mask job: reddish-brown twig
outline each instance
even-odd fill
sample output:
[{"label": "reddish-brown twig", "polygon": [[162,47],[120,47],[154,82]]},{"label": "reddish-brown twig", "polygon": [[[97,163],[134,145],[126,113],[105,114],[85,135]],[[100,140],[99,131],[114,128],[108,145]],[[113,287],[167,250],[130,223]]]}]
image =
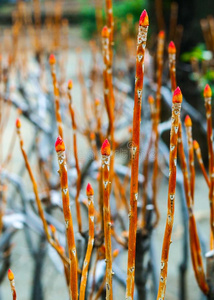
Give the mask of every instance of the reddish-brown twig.
[{"label": "reddish-brown twig", "polygon": [[75,242],[73,225],[71,212],[70,209],[69,191],[68,186],[67,170],[65,152],[65,146],[63,141],[61,137],[58,137],[55,144],[55,148],[57,155],[58,159],[60,179],[62,194],[62,200],[64,217],[65,221],[67,238],[68,248],[70,263],[70,295],[72,300],[78,300],[78,289],[77,268],[78,270],[77,263],[77,256]]},{"label": "reddish-brown twig", "polygon": [[85,259],[83,265],[82,275],[81,280],[80,291],[80,295],[79,300],[84,300],[85,298],[85,292],[89,265],[93,248],[94,242],[94,205],[93,200],[94,192],[92,186],[89,184],[88,184],[86,189],[86,193],[88,198],[88,212],[89,230],[89,234],[88,245],[86,254]]},{"label": "reddish-brown twig", "polygon": [[72,126],[73,132],[73,145],[75,161],[77,173],[77,178],[76,191],[75,202],[76,206],[77,220],[79,232],[82,232],[82,227],[81,212],[80,208],[79,197],[81,186],[81,172],[80,170],[78,157],[77,144],[76,132],[77,128],[75,118],[75,116],[72,104],[72,97],[71,92],[72,86],[72,82],[73,81],[69,80],[68,85],[68,93],[69,105],[69,109],[71,117]]},{"label": "reddish-brown twig", "polygon": [[206,113],[207,125],[207,139],[208,147],[209,167],[210,187],[209,193],[210,209],[210,228],[213,236],[214,238],[214,185],[214,180],[211,179],[214,177],[213,168],[213,164],[214,160],[213,155],[213,142],[212,123],[212,115],[211,102],[212,92],[210,86],[207,84],[204,89],[204,96]]},{"label": "reddish-brown twig", "polygon": [[110,174],[111,184],[112,182],[114,170],[114,151],[115,147],[114,136],[114,101],[112,77],[111,60],[111,56],[109,48],[110,40],[110,34],[109,30],[107,26],[104,26],[103,30],[102,31],[102,44],[103,54],[104,68],[103,72],[104,88],[104,99],[109,121],[108,135],[111,143],[111,147],[112,151],[110,166],[111,164],[110,172]]},{"label": "reddish-brown twig", "polygon": [[60,135],[63,139],[63,129],[61,116],[60,111],[60,96],[59,87],[56,75],[56,68],[55,70],[56,59],[54,55],[52,53],[49,58],[49,63],[51,68],[51,72],[53,84],[54,92],[55,110],[56,119],[58,131],[59,137]]},{"label": "reddish-brown twig", "polygon": [[17,298],[15,286],[14,274],[13,273],[10,268],[8,271],[8,278],[10,282],[11,290],[13,298],[13,300],[16,300]]},{"label": "reddish-brown twig", "polygon": [[142,189],[143,187],[143,192],[142,211],[142,227],[143,227],[147,224],[145,223],[146,219],[146,213],[147,197],[147,193],[148,177],[148,173],[149,157],[153,142],[155,134],[155,124],[154,124],[156,120],[155,121],[156,116],[155,109],[154,100],[153,96],[150,95],[148,98],[148,102],[150,106],[151,119],[152,123],[152,128],[151,137],[149,143],[149,147],[148,145],[147,151],[143,165],[143,173],[144,179]]},{"label": "reddish-brown twig", "polygon": [[33,186],[33,190],[35,195],[35,198],[38,210],[38,213],[42,221],[45,234],[48,241],[54,249],[55,249],[66,264],[69,264],[68,258],[64,256],[60,251],[58,246],[56,245],[51,237],[49,232],[47,223],[45,218],[44,213],[39,195],[37,184],[31,169],[28,159],[27,155],[24,149],[24,143],[21,136],[21,130],[20,132],[21,127],[21,123],[19,119],[17,119],[16,122],[17,133],[19,138],[21,151],[23,156],[28,173]]},{"label": "reddish-brown twig", "polygon": [[129,299],[133,299],[134,291],[135,267],[136,236],[137,224],[137,211],[138,189],[139,158],[140,134],[141,108],[142,94],[143,88],[144,66],[144,61],[145,49],[146,45],[149,22],[148,16],[146,11],[144,10],[140,16],[139,25],[137,40],[137,49],[136,66],[135,89],[134,105],[133,122],[132,152],[131,171],[130,198],[129,228],[128,254],[127,275],[126,298]]},{"label": "reddish-brown twig", "polygon": [[171,235],[173,227],[174,219],[175,196],[176,182],[176,176],[177,154],[177,145],[178,133],[180,118],[180,114],[182,99],[182,94],[178,86],[174,92],[172,102],[172,122],[170,136],[170,143],[169,166],[169,174],[168,197],[168,204],[166,225],[165,230],[162,249],[161,261],[161,265],[159,285],[157,300],[164,300],[165,296],[166,285],[168,268],[168,264],[169,250],[171,242]]},{"label": "reddish-brown twig", "polygon": [[187,136],[188,147],[189,159],[190,180],[190,185],[191,197],[194,205],[194,198],[195,180],[195,174],[194,157],[193,141],[192,136],[192,123],[191,119],[188,114],[185,119],[185,125]]},{"label": "reddish-brown twig", "polygon": [[152,188],[153,193],[152,196],[152,203],[154,206],[154,210],[156,217],[156,219],[154,223],[154,227],[157,226],[158,222],[159,222],[160,214],[157,204],[157,189],[158,167],[158,151],[159,139],[158,126],[160,121],[161,105],[161,91],[162,79],[163,63],[164,43],[165,35],[164,31],[160,31],[159,35],[158,35],[157,56],[157,81],[156,102],[156,109],[154,126],[155,136],[155,143],[154,147],[155,151],[154,165],[153,167]]},{"label": "reddish-brown twig", "polygon": [[199,145],[197,141],[195,139],[193,142],[193,146],[196,154],[199,165],[201,169],[203,175],[208,186],[209,188],[210,186],[210,181],[205,168],[202,157],[201,152],[200,146]]},{"label": "reddish-brown twig", "polygon": [[171,84],[171,88],[172,94],[176,88],[177,85],[176,80],[176,48],[173,42],[171,41],[169,44],[168,48],[169,64],[170,76]]},{"label": "reddish-brown twig", "polygon": [[203,265],[202,255],[200,245],[194,214],[193,209],[193,204],[191,192],[191,186],[189,181],[187,165],[184,150],[182,138],[182,132],[181,123],[179,124],[178,141],[178,149],[181,165],[183,175],[184,183],[184,187],[187,205],[189,216],[189,230],[190,246],[190,250],[193,267],[196,279],[201,290],[206,294],[208,293],[208,286],[206,282],[204,270]]},{"label": "reddish-brown twig", "polygon": [[112,259],[111,238],[111,226],[110,205],[110,184],[109,180],[110,172],[109,165],[110,167],[110,151],[111,153],[110,145],[107,139],[106,139],[103,144],[101,149],[102,159],[102,169],[103,191],[103,207],[104,229],[105,246],[106,260],[106,299],[109,300],[113,299],[112,282],[112,274],[113,276],[112,267]]},{"label": "reddish-brown twig", "polygon": [[110,49],[110,59],[112,65],[113,55],[113,48],[112,50],[113,42],[114,26],[113,13],[112,0],[107,0],[105,1],[106,3],[106,7],[107,21],[107,25],[109,30],[110,36],[109,51]]}]

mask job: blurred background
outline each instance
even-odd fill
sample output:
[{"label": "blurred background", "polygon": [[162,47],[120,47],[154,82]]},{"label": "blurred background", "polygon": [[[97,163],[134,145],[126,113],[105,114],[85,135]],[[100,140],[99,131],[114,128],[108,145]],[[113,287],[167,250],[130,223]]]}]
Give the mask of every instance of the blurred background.
[{"label": "blurred background", "polygon": [[[7,300],[12,297],[7,277],[7,269],[11,267],[15,275],[18,298],[24,300],[49,300],[61,298],[69,299],[61,261],[52,248],[46,242],[41,224],[37,214],[33,192],[20,150],[14,126],[17,115],[21,115],[23,139],[38,183],[40,195],[50,223],[56,226],[60,240],[65,247],[63,218],[61,212],[61,199],[57,173],[57,161],[53,147],[57,134],[53,102],[53,90],[48,56],[53,52],[57,59],[57,73],[62,101],[62,118],[64,123],[70,174],[69,181],[71,189],[72,210],[75,226],[77,243],[80,249],[85,249],[84,240],[77,230],[74,202],[77,176],[74,163],[71,125],[68,114],[66,93],[67,81],[71,78],[73,82],[73,101],[76,111],[76,118],[79,125],[77,143],[82,175],[81,204],[85,198],[85,187],[88,179],[92,181],[98,192],[97,181],[98,168],[93,163],[89,132],[94,125],[93,113],[90,129],[85,119],[85,106],[84,97],[93,99],[102,98],[99,113],[102,118],[104,132],[107,127],[107,118],[103,103],[102,61],[101,50],[101,31],[105,23],[105,2],[100,0],[80,0],[30,1],[0,0],[0,107],[1,123],[0,130],[1,192],[0,285],[0,300]],[[114,63],[113,67],[115,92],[118,98],[116,136],[119,149],[127,149],[127,143],[131,140],[130,127],[132,123],[132,114],[134,91],[136,36],[139,17],[143,9],[147,9],[150,21],[145,65],[146,73],[142,120],[142,144],[147,146],[151,133],[151,122],[147,98],[150,93],[155,93],[157,36],[160,30],[164,30],[166,36],[162,85],[162,94],[163,102],[161,114],[162,127],[161,140],[168,149],[169,139],[169,124],[171,99],[167,53],[168,43],[173,40],[177,49],[176,64],[177,80],[185,99],[182,120],[188,112],[193,120],[193,136],[200,144],[205,165],[208,166],[206,124],[203,91],[205,84],[209,83],[214,93],[214,1],[184,0],[177,1],[163,0],[113,0],[114,30]],[[199,290],[194,276],[188,248],[187,235],[188,228],[185,207],[182,197],[184,191],[180,185],[177,196],[173,242],[170,252],[169,271],[167,285],[166,300],[206,299]],[[153,275],[149,274],[144,283],[147,297],[143,298],[136,294],[135,299],[154,299],[159,271],[162,242],[166,216],[166,206],[168,182],[168,151],[163,148],[160,152],[160,162],[158,180],[158,201],[161,214],[159,225],[152,232],[152,260],[155,265]],[[196,162],[197,171],[195,190],[195,212],[204,255],[209,246],[209,212],[208,189]],[[120,254],[115,260],[118,280],[114,281],[115,299],[124,299],[124,284],[126,277],[127,248],[120,245]],[[123,157],[120,152],[116,159],[120,176],[121,183],[128,171],[120,166],[129,167],[129,148]],[[128,219],[122,206],[120,217],[125,224],[123,230],[119,226],[119,222],[115,213],[115,226],[119,233],[127,230]],[[181,293],[183,268],[187,267],[185,293]],[[44,178],[42,162],[48,165],[50,175],[47,184]],[[97,286],[103,281],[103,264],[97,277]],[[82,208],[84,229],[87,233],[86,211]],[[140,161],[142,167],[146,153],[143,146]],[[90,292],[93,278],[91,267],[88,288]],[[97,150],[101,144],[95,129]],[[154,151],[151,150],[150,165],[154,160]],[[112,204],[112,212],[119,208]],[[106,299],[102,293],[99,299]],[[127,199],[129,194],[127,184]],[[116,192],[112,199],[116,199]],[[92,259],[94,265],[95,254]],[[123,108],[124,101],[127,106]],[[150,267],[151,256],[148,265]]]}]

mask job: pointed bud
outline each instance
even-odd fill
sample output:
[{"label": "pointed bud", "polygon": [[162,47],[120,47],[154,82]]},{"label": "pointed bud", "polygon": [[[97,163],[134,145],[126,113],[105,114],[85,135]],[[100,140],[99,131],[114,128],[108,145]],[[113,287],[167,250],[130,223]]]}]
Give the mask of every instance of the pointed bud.
[{"label": "pointed bud", "polygon": [[94,195],[94,191],[90,183],[88,183],[86,189],[86,194],[89,198],[89,196],[93,196]]},{"label": "pointed bud", "polygon": [[190,117],[188,114],[185,118],[185,121],[184,122],[186,127],[191,127],[192,126],[192,122]]},{"label": "pointed bud", "polygon": [[100,105],[100,100],[99,99],[95,99],[95,105],[98,106]]},{"label": "pointed bud", "polygon": [[212,97],[212,91],[209,85],[210,84],[206,84],[205,88],[204,89],[204,96],[205,98],[209,98]]},{"label": "pointed bud", "polygon": [[139,25],[142,26],[146,27],[149,26],[149,20],[148,15],[146,10],[143,10],[143,11],[140,17],[139,21]]},{"label": "pointed bud", "polygon": [[115,249],[112,254],[114,259],[115,258],[117,257],[119,253],[119,249]]},{"label": "pointed bud", "polygon": [[182,101],[182,95],[181,91],[179,87],[177,87],[174,92],[173,95],[173,97],[172,102],[175,103],[181,103]]},{"label": "pointed bud", "polygon": [[15,280],[14,279],[14,275],[12,271],[11,270],[10,268],[8,271],[8,277],[9,281]]},{"label": "pointed bud", "polygon": [[176,53],[176,49],[175,45],[173,41],[172,40],[169,44],[168,49],[168,53],[171,54],[175,54]]},{"label": "pointed bud", "polygon": [[149,104],[153,104],[154,102],[154,97],[151,95],[149,95],[148,98],[148,102]]},{"label": "pointed bud", "polygon": [[69,80],[68,82],[68,86],[67,86],[69,90],[71,90],[73,86],[73,84],[72,80]]},{"label": "pointed bud", "polygon": [[196,151],[199,147],[199,145],[197,141],[195,139],[193,142],[193,146]]},{"label": "pointed bud", "polygon": [[54,54],[50,54],[49,59],[49,63],[50,65],[54,65],[56,63],[56,59]]},{"label": "pointed bud", "polygon": [[17,129],[21,128],[21,122],[19,118],[17,118],[16,121],[16,127]]},{"label": "pointed bud", "polygon": [[55,148],[56,152],[63,151],[65,151],[65,146],[64,142],[60,136],[59,136],[56,141],[55,144]]},{"label": "pointed bud", "polygon": [[107,138],[103,143],[101,149],[101,154],[103,155],[110,156],[111,148],[110,149],[110,144]]},{"label": "pointed bud", "polygon": [[56,231],[56,229],[54,225],[50,224],[49,226],[52,233],[55,233]]},{"label": "pointed bud", "polygon": [[91,132],[90,134],[90,138],[91,140],[95,140],[95,136],[96,137],[94,132]]},{"label": "pointed bud", "polygon": [[163,30],[159,32],[158,37],[162,39],[166,38],[165,37],[165,30],[164,32]]},{"label": "pointed bud", "polygon": [[101,36],[103,37],[101,38],[108,38],[109,36],[109,30],[107,26],[104,26],[102,30]]}]

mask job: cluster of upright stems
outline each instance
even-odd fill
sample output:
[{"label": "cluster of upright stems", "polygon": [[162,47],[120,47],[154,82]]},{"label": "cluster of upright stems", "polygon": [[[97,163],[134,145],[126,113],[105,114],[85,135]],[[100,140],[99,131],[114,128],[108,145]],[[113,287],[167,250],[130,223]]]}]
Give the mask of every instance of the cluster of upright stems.
[{"label": "cluster of upright stems", "polygon": [[[110,206],[110,199],[113,183],[123,191],[114,169],[115,133],[115,101],[112,70],[113,62],[113,40],[114,24],[111,0],[106,0],[107,24],[102,30],[103,76],[103,96],[109,124],[105,138],[101,133],[101,120],[97,116],[97,127],[99,131],[99,137],[102,143],[98,183],[99,181],[99,213],[94,206],[94,190],[89,182],[86,188],[88,219],[88,227],[87,248],[82,268],[79,264],[78,260],[73,221],[70,206],[66,152],[64,140],[63,124],[60,107],[60,92],[56,72],[56,59],[54,55],[50,55],[49,60],[53,85],[55,114],[57,125],[58,137],[55,144],[55,148],[58,160],[62,203],[66,231],[67,251],[61,246],[57,238],[55,226],[47,223],[38,190],[36,181],[24,148],[24,144],[21,133],[21,123],[19,119],[16,120],[17,133],[20,143],[20,147],[30,179],[32,183],[39,216],[42,222],[45,235],[49,243],[58,253],[63,263],[65,276],[69,291],[70,299],[75,300],[85,300],[88,274],[95,242],[95,227],[96,215],[99,215],[100,224],[100,231],[104,236],[104,245],[103,249],[106,265],[105,279],[97,294],[96,300],[106,285],[106,300],[113,300],[113,275],[112,262],[118,253],[112,250],[112,235],[121,245],[125,244],[117,236],[113,229]],[[194,213],[195,166],[194,159],[194,148],[201,169],[209,189],[210,217],[210,250],[214,245],[214,169],[212,123],[211,108],[211,88],[207,85],[204,90],[204,94],[207,123],[207,133],[209,164],[209,175],[207,173],[202,160],[200,148],[197,141],[193,141],[192,132],[192,121],[187,115],[184,123],[186,131],[188,150],[188,166],[184,150],[182,132],[182,122],[180,116],[182,100],[182,93],[176,82],[176,47],[171,41],[168,48],[169,60],[169,68],[172,96],[172,107],[169,155],[169,177],[167,207],[167,216],[162,249],[159,285],[157,300],[164,300],[166,289],[170,245],[174,220],[176,179],[177,153],[178,153],[183,174],[185,194],[189,217],[189,232],[191,259],[197,282],[204,294],[209,295],[210,290],[209,281],[204,272],[203,262]],[[131,158],[130,203],[127,207],[129,219],[126,300],[134,299],[136,252],[136,238],[139,225],[138,218],[138,187],[141,119],[141,107],[143,88],[145,51],[149,24],[149,19],[145,9],[140,16],[137,39],[136,68],[132,135]],[[157,87],[155,100],[151,95],[148,100],[151,109],[152,133],[148,150],[154,144],[155,153],[152,180],[152,200],[155,216],[153,227],[158,224],[160,216],[157,201],[157,188],[158,168],[159,134],[158,127],[161,117],[161,91],[163,67],[165,33],[161,31],[158,36],[157,57]],[[73,85],[71,79],[67,86],[68,105],[73,133],[73,151],[77,174],[75,202],[78,231],[82,234],[82,221],[79,198],[81,187],[81,174],[78,156],[77,141],[77,127],[71,93]],[[143,202],[141,215],[142,219],[140,230],[145,228],[146,216],[145,218],[148,175],[148,160],[149,152],[147,152],[144,165]],[[96,135],[90,134],[89,138],[96,160],[100,161],[95,142]],[[16,299],[16,293],[13,272],[9,270],[8,275],[14,300]],[[99,99],[95,102],[95,115],[98,116]],[[78,284],[78,274],[81,274],[80,286]]]}]

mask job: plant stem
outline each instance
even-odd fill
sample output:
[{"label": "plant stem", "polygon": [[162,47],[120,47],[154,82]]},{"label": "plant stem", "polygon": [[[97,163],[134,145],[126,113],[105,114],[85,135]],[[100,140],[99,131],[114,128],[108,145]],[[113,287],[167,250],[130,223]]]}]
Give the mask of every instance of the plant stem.
[{"label": "plant stem", "polygon": [[69,192],[68,185],[67,170],[65,152],[65,146],[63,141],[61,137],[58,137],[55,144],[55,149],[57,154],[59,166],[60,181],[61,185],[62,197],[63,210],[66,228],[67,239],[69,256],[70,262],[70,296],[72,300],[78,300],[78,289],[77,268],[78,270],[77,263],[77,256],[75,242],[73,224],[70,208]]},{"label": "plant stem", "polygon": [[137,42],[136,72],[135,83],[134,111],[133,116],[133,127],[132,150],[131,172],[130,195],[130,202],[129,225],[128,257],[127,273],[126,299],[133,299],[134,294],[135,268],[136,246],[137,215],[138,186],[139,161],[140,133],[141,109],[142,94],[143,88],[144,66],[144,59],[146,43],[147,39],[147,35],[149,23],[147,12],[144,10],[141,15],[139,23]]},{"label": "plant stem", "polygon": [[101,149],[102,159],[102,168],[103,190],[103,207],[104,229],[105,246],[106,264],[106,300],[112,300],[113,298],[112,283],[112,274],[113,276],[112,267],[112,259],[111,238],[111,226],[110,205],[110,183],[109,179],[110,175],[110,168],[109,170],[110,162],[110,145],[107,139],[106,139],[103,144]]},{"label": "plant stem", "polygon": [[193,141],[193,145],[198,161],[199,165],[201,169],[202,173],[204,177],[208,187],[210,187],[210,181],[205,168],[202,157],[201,152],[200,146],[199,145],[197,141],[195,140]]},{"label": "plant stem", "polygon": [[190,250],[193,267],[196,279],[201,290],[206,294],[207,294],[209,289],[207,284],[206,282],[203,264],[201,249],[198,235],[197,230],[196,223],[193,210],[193,204],[191,191],[191,187],[188,176],[188,172],[185,154],[184,151],[183,143],[182,138],[182,132],[181,123],[179,124],[178,143],[178,148],[181,165],[183,175],[184,183],[184,188],[185,192],[186,200],[189,216],[189,230],[190,246]]},{"label": "plant stem", "polygon": [[79,300],[84,300],[85,298],[85,293],[87,278],[89,265],[93,248],[94,242],[94,202],[93,198],[94,192],[90,184],[88,184],[86,189],[86,193],[88,198],[88,211],[89,231],[89,236],[87,250],[85,258],[83,265],[82,275],[81,280],[80,291],[80,295]]},{"label": "plant stem", "polygon": [[55,67],[56,61],[55,57],[52,53],[49,58],[49,62],[51,67],[51,72],[53,84],[54,90],[55,111],[57,125],[58,131],[58,135],[62,137],[63,139],[63,129],[61,116],[60,111],[60,97],[59,86],[56,75],[56,65]]},{"label": "plant stem", "polygon": [[77,141],[76,132],[77,128],[75,118],[75,116],[72,104],[72,99],[71,92],[72,86],[72,82],[71,79],[68,83],[68,89],[69,109],[72,123],[73,135],[73,145],[75,161],[77,173],[76,193],[75,200],[76,209],[77,217],[78,228],[80,233],[82,232],[82,223],[80,205],[79,200],[79,196],[81,188],[81,173],[79,165],[78,155],[77,146]]},{"label": "plant stem", "polygon": [[15,285],[14,275],[12,271],[9,269],[8,272],[8,278],[10,282],[11,290],[13,298],[13,300],[16,300],[17,298],[16,292]]},{"label": "plant stem", "polygon": [[171,84],[171,88],[172,94],[176,88],[177,85],[176,80],[176,48],[173,42],[171,41],[169,44],[168,48],[169,64],[170,76]]},{"label": "plant stem", "polygon": [[[207,127],[207,139],[208,147],[209,167],[210,187],[209,193],[210,209],[210,226],[212,238],[213,241],[214,235],[214,182],[213,178],[214,176],[213,169],[214,165],[213,164],[214,160],[213,155],[213,143],[212,122],[212,113],[211,102],[212,92],[210,87],[208,84],[205,86],[204,93],[205,107],[206,111]],[[213,250],[213,245],[212,248]]]},{"label": "plant stem", "polygon": [[195,180],[195,174],[194,157],[193,141],[192,136],[192,123],[191,118],[187,115],[185,119],[185,125],[186,129],[188,146],[189,157],[189,161],[190,179],[190,187],[191,197],[194,205],[194,198]]},{"label": "plant stem", "polygon": [[172,102],[172,122],[170,136],[170,143],[169,166],[169,174],[168,197],[168,205],[166,225],[165,230],[162,249],[161,262],[161,266],[159,283],[159,287],[158,291],[157,300],[164,300],[165,298],[166,283],[167,279],[168,265],[169,250],[171,242],[171,236],[173,227],[174,219],[175,196],[176,182],[176,176],[177,154],[177,143],[179,126],[180,118],[180,114],[182,99],[182,95],[178,86],[174,92]]},{"label": "plant stem", "polygon": [[156,113],[154,125],[155,137],[155,156],[153,169],[152,186],[152,192],[153,190],[152,199],[152,203],[154,206],[154,211],[156,215],[156,219],[154,223],[154,227],[156,227],[159,221],[160,217],[160,213],[157,204],[157,190],[158,168],[158,153],[159,137],[158,126],[160,122],[161,106],[161,87],[162,81],[163,63],[163,59],[164,45],[165,35],[164,31],[160,31],[159,35],[158,35],[157,56],[157,81],[156,102]]},{"label": "plant stem", "polygon": [[23,156],[28,173],[33,186],[33,189],[37,206],[38,210],[39,217],[40,217],[42,221],[43,227],[46,237],[48,241],[51,245],[57,252],[60,256],[64,263],[65,262],[68,266],[69,264],[69,262],[66,256],[63,255],[60,250],[56,243],[55,243],[51,237],[49,232],[47,223],[45,218],[44,213],[39,195],[37,184],[31,169],[28,159],[27,155],[24,149],[24,143],[22,139],[21,134],[20,127],[21,129],[21,123],[19,119],[16,120],[17,133],[19,138],[21,151]]}]

